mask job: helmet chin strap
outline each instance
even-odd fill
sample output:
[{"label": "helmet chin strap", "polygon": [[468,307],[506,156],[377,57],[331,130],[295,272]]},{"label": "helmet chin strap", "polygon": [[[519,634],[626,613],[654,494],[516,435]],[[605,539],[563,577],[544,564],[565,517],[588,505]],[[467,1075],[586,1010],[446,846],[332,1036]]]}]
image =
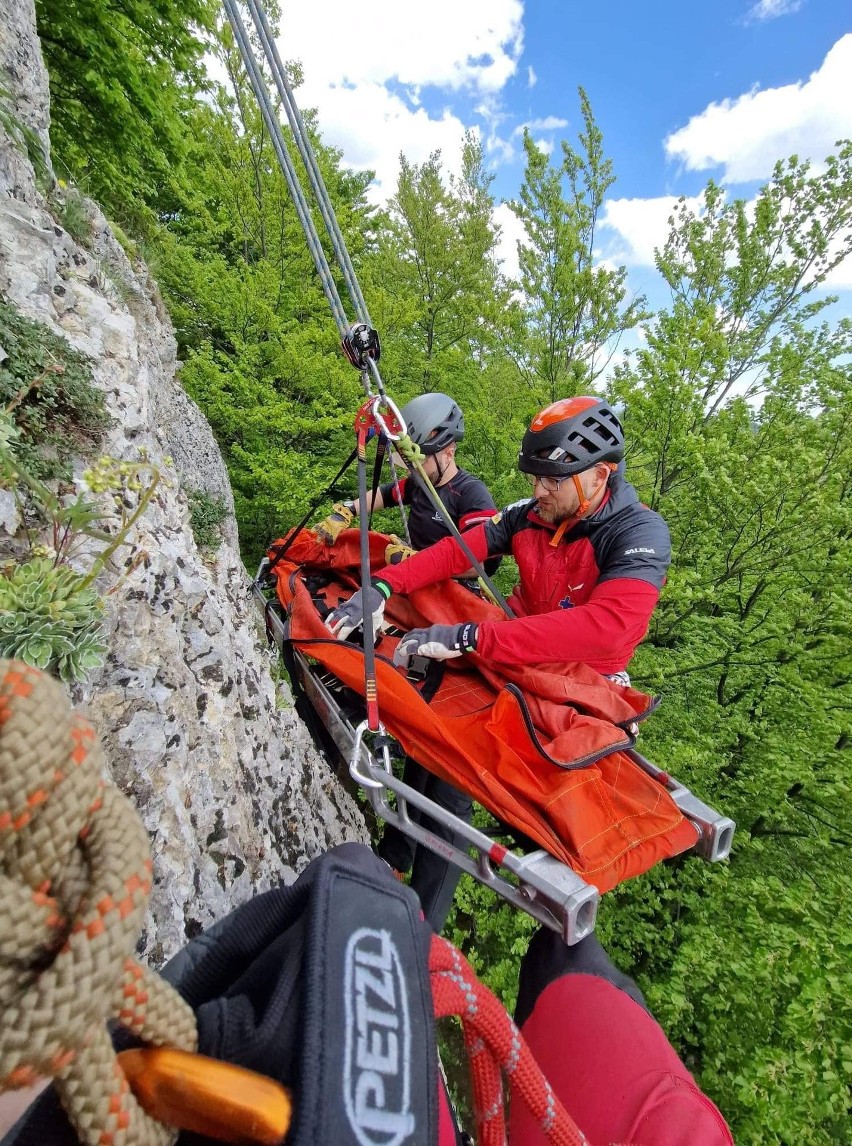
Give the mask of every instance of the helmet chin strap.
[{"label": "helmet chin strap", "polygon": [[578,507],[574,514],[564,520],[557,529],[549,544],[552,547],[557,547],[565,533],[587,514],[592,503],[599,492],[606,488],[610,475],[608,474],[600,490],[596,489],[592,494],[587,497],[584,491],[578,474],[571,475],[578,499]]},{"label": "helmet chin strap", "polygon": [[585,494],[578,474],[572,474],[572,479],[578,498],[578,507],[572,519],[576,520],[582,518],[588,510],[591,503],[591,498],[587,498]]}]

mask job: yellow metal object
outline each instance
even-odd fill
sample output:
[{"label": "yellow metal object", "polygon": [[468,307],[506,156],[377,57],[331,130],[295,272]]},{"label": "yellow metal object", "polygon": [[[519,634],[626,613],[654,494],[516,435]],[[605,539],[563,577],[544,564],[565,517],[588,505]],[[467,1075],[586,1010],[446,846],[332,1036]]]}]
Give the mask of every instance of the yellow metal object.
[{"label": "yellow metal object", "polygon": [[292,1116],[291,1096],[287,1089],[270,1078],[226,1062],[165,1047],[124,1050],[117,1057],[133,1093],[145,1111],[163,1123],[205,1135],[227,1143],[238,1143],[244,1146],[279,1146],[289,1130]]}]

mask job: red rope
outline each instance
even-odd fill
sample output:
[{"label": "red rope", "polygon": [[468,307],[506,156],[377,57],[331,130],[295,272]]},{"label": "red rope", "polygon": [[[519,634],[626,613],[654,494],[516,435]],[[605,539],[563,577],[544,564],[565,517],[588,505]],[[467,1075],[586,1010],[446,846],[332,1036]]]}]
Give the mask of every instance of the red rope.
[{"label": "red rope", "polygon": [[511,1083],[515,1100],[522,1099],[537,1121],[542,1133],[553,1146],[588,1146],[588,1141],[553,1092],[520,1032],[499,1001],[477,978],[469,963],[455,947],[439,936],[432,936],[429,964],[435,1018],[457,1015],[462,1024],[472,1079],[479,1146],[505,1146],[506,1134],[501,1071],[505,1072]]}]

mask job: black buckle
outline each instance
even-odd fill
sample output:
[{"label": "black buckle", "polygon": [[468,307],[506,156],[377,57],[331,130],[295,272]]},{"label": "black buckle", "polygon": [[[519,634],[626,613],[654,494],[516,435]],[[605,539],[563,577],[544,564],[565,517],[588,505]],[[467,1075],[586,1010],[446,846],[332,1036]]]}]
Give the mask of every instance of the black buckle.
[{"label": "black buckle", "polygon": [[408,680],[418,683],[425,681],[427,675],[432,662],[430,658],[419,655],[413,655],[410,657],[406,675]]}]

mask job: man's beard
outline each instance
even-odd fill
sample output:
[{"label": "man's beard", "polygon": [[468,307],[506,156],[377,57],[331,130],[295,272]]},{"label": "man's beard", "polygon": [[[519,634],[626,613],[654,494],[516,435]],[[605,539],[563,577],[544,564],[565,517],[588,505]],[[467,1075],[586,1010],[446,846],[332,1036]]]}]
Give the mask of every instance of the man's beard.
[{"label": "man's beard", "polygon": [[537,505],[536,512],[541,519],[549,524],[558,525],[574,516],[572,512],[560,508],[554,505],[549,506],[542,506],[540,502]]}]

